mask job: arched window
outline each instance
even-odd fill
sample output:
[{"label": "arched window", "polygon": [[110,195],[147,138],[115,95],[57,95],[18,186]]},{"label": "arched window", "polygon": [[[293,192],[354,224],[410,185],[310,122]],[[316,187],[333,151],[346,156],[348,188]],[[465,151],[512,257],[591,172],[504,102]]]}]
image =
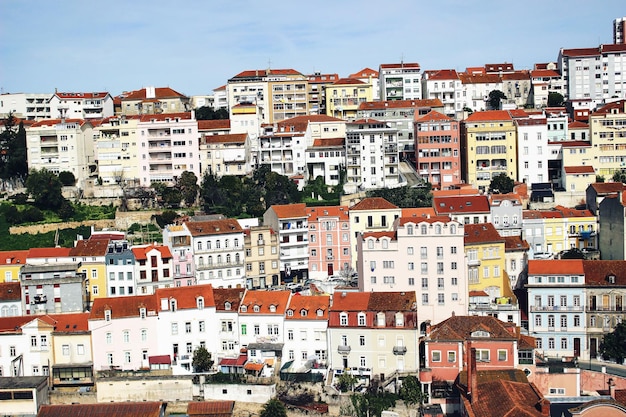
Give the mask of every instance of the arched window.
[{"label": "arched window", "polygon": [[229,264],[231,263],[231,256],[232,255],[228,254],[226,256],[226,263]]},{"label": "arched window", "polygon": [[414,231],[413,229],[413,225],[408,225],[407,228],[407,234],[409,235],[413,235]]},{"label": "arched window", "polygon": [[451,234],[456,234],[456,226],[455,224],[451,224],[450,229]]},{"label": "arched window", "polygon": [[201,241],[198,241],[197,244],[197,248],[198,250],[202,250],[202,248],[203,246]]},{"label": "arched window", "polygon": [[238,253],[236,254],[235,255],[235,263],[238,264],[240,263],[240,254]]},{"label": "arched window", "polygon": [[427,226],[425,225],[421,225],[421,233],[422,235],[426,235],[427,233]]}]

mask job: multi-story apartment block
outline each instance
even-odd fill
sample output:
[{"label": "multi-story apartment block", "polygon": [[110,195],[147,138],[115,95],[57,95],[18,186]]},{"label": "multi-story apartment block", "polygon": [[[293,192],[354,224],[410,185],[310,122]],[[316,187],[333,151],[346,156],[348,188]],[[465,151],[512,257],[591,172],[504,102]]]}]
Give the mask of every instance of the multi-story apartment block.
[{"label": "multi-story apartment block", "polygon": [[101,297],[105,297],[107,293],[107,279],[105,257],[108,252],[108,247],[109,243],[108,239],[92,239],[88,240],[78,240],[73,248],[69,249],[69,256],[72,262],[80,262],[80,267],[76,268],[86,276],[89,283],[89,295],[91,303],[95,299]]},{"label": "multi-story apartment block", "polygon": [[310,369],[314,372],[326,371],[328,364],[328,347],[327,332],[329,315],[330,297],[326,295],[310,296],[303,295],[295,297],[291,297],[285,315],[285,333],[283,353],[284,362],[293,361],[291,368],[295,370]]},{"label": "multi-story apartment block", "polygon": [[578,121],[572,121],[567,126],[567,131],[569,134],[569,139],[573,141],[589,141],[590,139],[589,125],[586,123]]},{"label": "multi-story apartment block", "polygon": [[[92,386],[94,382],[93,371],[93,342],[88,326],[89,312],[85,313],[75,313],[46,316],[53,328],[51,335],[50,346],[52,350],[52,383],[54,387],[69,387]],[[46,346],[40,346],[42,350]]]},{"label": "multi-story apartment block", "polygon": [[439,322],[453,313],[463,315],[468,313],[465,255],[463,250],[464,226],[446,216],[434,217],[402,217],[396,220],[392,231],[382,232],[365,232],[357,242],[358,254],[357,267],[360,291],[395,291],[416,292],[419,296],[417,311],[420,322]]},{"label": "multi-story apartment block", "polygon": [[[517,179],[518,170],[517,163],[517,133],[515,124],[509,111],[493,110],[491,111],[481,111],[472,113],[462,124],[462,134],[461,138],[462,148],[461,156],[465,175],[464,181],[481,190],[487,190],[491,180],[496,176],[503,173],[513,179]],[[547,149],[541,149],[542,153],[547,153]],[[536,153],[539,153],[539,149],[535,149]]]},{"label": "multi-story apartment block", "polygon": [[626,98],[626,81],[621,76],[621,69],[626,60],[626,44],[609,44],[591,48],[560,49],[558,60],[559,69],[566,83],[567,89],[566,99],[590,99],[596,104],[604,103],[608,99],[615,97],[620,98]]},{"label": "multi-story apartment block", "polygon": [[626,44],[626,17],[621,17],[623,18],[618,18],[613,21],[613,44]]},{"label": "multi-story apartment block", "polygon": [[121,113],[125,115],[152,115],[187,112],[191,110],[190,98],[168,87],[156,87],[150,86],[142,89],[124,93],[120,96],[121,102]]},{"label": "multi-story apartment block", "polygon": [[259,139],[260,153],[258,162],[262,165],[269,165],[272,172],[291,177],[304,174],[306,167],[306,150],[307,146],[306,133],[308,126],[308,120],[305,118],[294,118],[296,119],[287,120],[271,125],[265,125],[262,134]]},{"label": "multi-story apartment block", "polygon": [[461,167],[459,122],[436,111],[432,111],[423,116],[416,116],[414,120],[416,144],[415,160],[419,175],[424,180],[432,184],[433,188],[444,189],[461,182]]},{"label": "multi-story apartment block", "polygon": [[29,170],[40,170],[44,168],[57,174],[62,171],[68,171],[73,173],[79,187],[83,187],[86,180],[91,177],[97,175],[93,136],[93,127],[91,123],[82,119],[47,119],[34,123],[26,129],[27,141],[27,156]]},{"label": "multi-story apartment block", "polygon": [[136,287],[137,277],[135,277],[136,263],[135,257],[127,241],[109,241],[107,251],[105,255],[105,264],[106,286],[102,296],[104,297],[127,296],[134,295]]},{"label": "multi-story apartment block", "polygon": [[357,116],[357,111],[361,103],[372,101],[373,95],[373,91],[372,84],[358,79],[348,78],[342,78],[329,85],[326,88],[326,113],[327,115],[347,120],[354,120]]},{"label": "multi-story apartment block", "polygon": [[52,95],[51,93],[8,93],[4,94],[0,94],[0,117],[5,118],[10,114],[21,119],[28,120],[40,120],[44,119],[57,118],[58,115],[52,113],[50,108],[49,101]]},{"label": "multi-story apartment block", "polygon": [[113,116],[114,112],[113,97],[107,92],[90,92],[86,93],[60,92],[56,92],[50,99],[48,103],[53,117],[59,118],[78,119],[100,119]]},{"label": "multi-story apartment block", "polygon": [[626,204],[624,204],[623,192],[619,191],[605,196],[599,205],[599,249],[603,259],[608,260],[626,260]]},{"label": "multi-story apartment block", "polygon": [[102,184],[134,184],[139,183],[139,151],[138,147],[140,140],[138,133],[138,125],[140,121],[137,116],[114,116],[94,123],[93,138],[96,159],[98,167],[98,177],[102,180]]},{"label": "multi-story apartment block", "polygon": [[239,133],[237,134],[226,134],[205,136],[201,138],[199,146],[200,156],[200,169],[202,176],[206,173],[215,175],[219,177],[226,175],[243,176],[251,172],[252,156],[250,150],[251,145],[249,136],[245,133]]},{"label": "multi-story apartment block", "polygon": [[[486,74],[483,69],[481,73],[463,72],[458,74],[462,84],[462,98],[463,108],[467,107],[471,109],[475,112],[482,112],[489,109],[488,100],[489,102],[489,93],[494,90],[498,90],[502,91],[502,78],[497,74]],[[500,110],[498,109],[490,109],[493,110]]]},{"label": "multi-story apartment block", "polygon": [[523,285],[522,278],[528,262],[529,244],[518,235],[513,236],[503,236],[505,243],[505,270],[509,278],[511,289],[515,290],[516,289]]},{"label": "multi-story apartment block", "polygon": [[[596,177],[595,172],[594,165],[597,165],[596,158],[597,148],[592,147],[591,142],[584,140],[571,140],[558,143],[560,159],[554,160],[549,160],[549,175],[552,183],[560,186],[562,190],[578,192],[584,191],[589,184],[595,182]],[[548,146],[552,148],[555,144],[554,142]]]},{"label": "multi-story apartment block", "polygon": [[455,69],[443,69],[441,70],[432,70],[424,71],[422,82],[422,94],[425,99],[440,99],[444,107],[442,113],[451,118],[460,119],[463,114],[463,103],[461,95],[463,90],[461,81]]},{"label": "multi-story apartment block", "polygon": [[360,119],[348,123],[346,127],[346,167],[347,175],[344,190],[349,193],[379,188],[392,188],[400,185],[399,164],[400,162],[396,128],[391,127],[391,124],[372,119]]},{"label": "multi-story apartment block", "polygon": [[311,145],[307,147],[306,152],[307,157],[306,168],[306,182],[309,183],[315,180],[319,177],[323,178],[323,183],[328,186],[335,186],[339,184],[342,172],[345,172],[345,160],[346,156],[345,147],[345,132],[343,137],[319,139],[315,139]]},{"label": "multi-story apartment block", "polygon": [[0,282],[19,282],[21,268],[26,262],[27,257],[29,250],[22,250],[18,251],[0,251]]},{"label": "multi-story apartment block", "polygon": [[317,72],[308,76],[308,98],[309,114],[314,115],[319,115],[326,114],[326,88],[340,78],[337,73],[329,74],[324,74]]},{"label": "multi-story apartment block", "polygon": [[586,188],[586,208],[590,210],[593,215],[600,219],[599,204],[603,201],[605,197],[613,195],[621,195],[624,190],[626,190],[626,186],[620,182],[593,182]]},{"label": "multi-story apartment block", "polygon": [[341,271],[347,271],[351,270],[350,220],[347,206],[306,207],[306,214],[308,218],[309,240],[309,275],[310,279],[326,280],[335,275],[339,275]]},{"label": "multi-story apartment block", "polygon": [[272,228],[278,235],[280,262],[281,281],[286,283],[302,281],[308,278],[309,268],[309,262],[308,217],[306,211],[306,205],[302,203],[300,204],[274,205],[267,209],[263,216],[263,224]]},{"label": "multi-story apartment block", "polygon": [[491,221],[495,228],[501,236],[521,236],[522,232],[522,212],[523,208],[521,198],[516,194],[491,194],[489,197],[489,205],[491,216]]},{"label": "multi-story apartment block", "polygon": [[[569,117],[565,110],[566,109],[553,110],[548,108],[545,112],[547,132],[547,142],[559,142],[571,139],[568,136],[569,125]],[[530,117],[537,117],[534,114]],[[570,137],[573,141],[574,137]]]},{"label": "multi-story apartment block", "polygon": [[[590,115],[589,123],[590,129],[590,139],[595,153],[592,165],[595,169],[597,174],[607,178],[611,178],[614,172],[624,169],[626,166],[626,128],[626,100],[620,100],[605,105]],[[623,49],[626,51],[626,44]]]},{"label": "multi-story apartment block", "polygon": [[402,62],[395,64],[380,64],[379,68],[380,90],[380,99],[384,101],[391,100],[403,100],[422,99],[421,72],[421,66],[417,63],[408,63]]},{"label": "multi-story apartment block", "polygon": [[364,82],[368,83],[372,85],[372,94],[373,92],[372,101],[380,101],[380,83],[379,72],[370,68],[366,67],[354,73],[349,75],[348,78],[357,79]]},{"label": "multi-story apartment block", "polygon": [[244,266],[244,233],[239,223],[234,219],[222,219],[218,220],[184,222],[183,226],[191,237],[191,245],[193,249],[196,277],[199,284],[210,283],[216,288],[223,287],[243,287],[245,283]]},{"label": "multi-story apartment block", "polygon": [[567,239],[563,246],[567,249],[574,248],[589,250],[596,250],[598,247],[597,239],[598,223],[597,218],[587,209],[580,209],[570,208],[558,205],[553,208],[562,214],[564,222],[564,230],[566,230]]},{"label": "multi-story apartment block", "polygon": [[132,251],[136,260],[135,264],[136,268],[134,273],[136,278],[136,293],[141,295],[148,294],[154,294],[157,288],[165,288],[173,285],[172,261],[172,255],[169,247],[161,245],[148,245],[144,246],[136,246],[132,247]]},{"label": "multi-story apartment block", "polygon": [[241,347],[239,345],[240,336],[239,313],[238,315],[240,305],[245,289],[243,288],[215,288],[213,291],[218,326],[217,330],[218,350],[216,355],[217,359],[215,363],[219,364],[222,358],[234,359],[240,356]]},{"label": "multi-story apartment block", "polygon": [[183,225],[175,224],[167,225],[163,230],[163,244],[169,248],[172,254],[173,268],[174,286],[180,286],[195,285],[197,281],[196,279],[194,258],[191,235]]},{"label": "multi-story apartment block", "polygon": [[192,172],[200,179],[200,164],[198,126],[193,113],[150,114],[141,116],[137,129],[140,133],[138,139],[138,152],[140,185],[147,186],[154,182],[162,182],[173,184],[184,171]]},{"label": "multi-story apartment block", "polygon": [[328,345],[331,369],[336,377],[343,372],[349,372],[353,375],[368,382],[374,379],[385,382],[386,377],[394,373],[416,372],[419,368],[419,327],[415,291],[403,292],[343,292],[335,294],[329,315],[328,330]]},{"label": "multi-story apartment block", "polygon": [[553,92],[558,93],[565,97],[567,95],[565,82],[561,76],[561,74],[554,69],[535,69],[530,71],[530,74],[532,86],[532,98],[534,107],[538,109],[547,107],[549,94]]},{"label": "multi-story apartment block", "polygon": [[269,226],[255,226],[244,229],[245,265],[246,288],[249,289],[267,288],[281,285],[279,247],[278,234]]},{"label": "multi-story apartment block", "polygon": [[484,195],[464,195],[460,196],[452,195],[450,196],[437,196],[433,198],[433,208],[438,216],[448,216],[459,223],[468,224],[488,223],[492,222],[488,196]]},{"label": "multi-story apartment block", "polygon": [[529,334],[536,338],[536,348],[546,356],[555,357],[577,357],[589,359],[589,347],[585,329],[585,272],[582,260],[530,260],[528,266],[528,280],[526,287],[528,294],[528,316]]},{"label": "multi-story apartment block", "polygon": [[367,232],[384,232],[393,230],[394,221],[402,215],[402,209],[382,198],[378,197],[367,197],[349,208],[350,225],[349,229],[351,233],[351,251],[352,267],[356,269],[358,256],[358,242],[361,238],[361,235]]},{"label": "multi-story apartment block", "polygon": [[518,71],[503,73],[501,74],[502,84],[502,91],[507,97],[504,102],[517,108],[523,108],[532,103],[532,85],[530,72],[527,70]]},{"label": "multi-story apartment block", "polygon": [[529,117],[519,118],[515,117],[514,122],[517,128],[517,137],[518,171],[514,179],[522,181],[530,186],[536,183],[543,183],[548,181],[548,161],[549,157],[548,146],[548,134],[546,118],[542,117]]}]

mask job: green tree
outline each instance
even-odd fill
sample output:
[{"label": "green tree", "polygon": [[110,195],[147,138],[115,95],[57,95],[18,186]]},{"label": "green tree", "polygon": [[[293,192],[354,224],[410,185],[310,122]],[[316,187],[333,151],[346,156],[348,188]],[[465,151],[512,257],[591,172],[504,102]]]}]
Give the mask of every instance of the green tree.
[{"label": "green tree", "polygon": [[603,358],[609,358],[615,360],[617,363],[622,364],[626,355],[626,322],[620,322],[612,332],[605,335],[603,340],[600,345],[600,352]]},{"label": "green tree", "polygon": [[386,392],[380,393],[353,394],[350,398],[354,410],[357,417],[380,417],[383,411],[384,411],[395,406],[397,396],[394,394]]},{"label": "green tree", "polygon": [[61,182],[63,186],[71,186],[75,185],[76,181],[76,179],[73,173],[69,171],[61,171],[58,175],[59,179]]},{"label": "green tree", "polygon": [[564,105],[564,96],[561,94],[557,92],[550,92],[548,95],[548,107],[559,107]]},{"label": "green tree", "polygon": [[217,208],[223,204],[223,197],[221,192],[219,180],[215,174],[206,172],[203,178],[200,188],[200,197],[202,202],[202,206],[205,213],[213,214],[221,211]]},{"label": "green tree", "polygon": [[514,188],[514,180],[510,178],[504,173],[500,173],[492,178],[489,188],[489,192],[495,194],[504,194],[511,193]]},{"label": "green tree", "polygon": [[614,171],[612,178],[613,181],[616,182],[626,183],[626,170],[621,169],[623,170]]},{"label": "green tree", "polygon": [[176,188],[180,191],[183,200],[188,207],[194,204],[197,198],[199,189],[198,180],[197,176],[192,172],[188,171],[184,171],[180,176],[177,181]]},{"label": "green tree", "polygon": [[604,183],[605,181],[605,177],[601,175],[596,175],[596,182],[599,183]]},{"label": "green tree", "polygon": [[170,210],[165,210],[159,215],[155,215],[155,219],[160,228],[164,228],[166,225],[173,224],[174,220],[179,217],[179,215],[176,211]]},{"label": "green tree", "polygon": [[286,408],[282,402],[274,398],[267,401],[262,407],[261,411],[259,415],[261,417],[287,417],[287,412]]},{"label": "green tree", "polygon": [[343,372],[337,379],[337,386],[338,390],[342,392],[346,392],[353,389],[354,385],[358,382],[357,378],[348,372]]},{"label": "green tree", "polygon": [[4,129],[0,134],[0,178],[6,179],[15,177],[22,178],[26,177],[28,173],[26,146],[26,133],[22,122],[16,127],[17,120],[11,113],[4,121]]},{"label": "green tree", "polygon": [[195,349],[193,353],[192,364],[194,371],[198,373],[207,372],[211,369],[214,363],[210,354],[205,347],[201,346]]},{"label": "green tree", "polygon": [[399,398],[402,399],[407,407],[411,406],[420,405],[422,404],[426,397],[421,389],[421,385],[418,379],[412,375],[408,375],[402,382],[402,384],[399,390]]},{"label": "green tree", "polygon": [[73,217],[75,213],[75,210],[73,205],[66,199],[62,202],[62,203],[58,210],[58,214],[61,219],[66,221]]},{"label": "green tree", "polygon": [[502,100],[506,100],[507,98],[505,94],[502,91],[498,90],[493,90],[489,93],[488,97],[488,101],[490,108],[494,110],[498,110],[501,108],[501,104]]},{"label": "green tree", "polygon": [[429,183],[424,183],[423,185],[416,187],[405,186],[396,188],[387,188],[370,190],[365,194],[369,197],[381,197],[393,204],[401,208],[426,207],[432,207],[432,185]]},{"label": "green tree", "polygon": [[205,106],[199,108],[195,110],[195,114],[196,120],[209,120],[224,119],[228,119],[229,115],[228,111],[224,108],[220,108],[216,110],[212,107]]},{"label": "green tree", "polygon": [[26,181],[26,186],[27,190],[32,197],[39,208],[44,209],[56,210],[61,207],[64,200],[65,200],[61,193],[62,185],[58,177],[53,173],[45,169],[39,171],[35,170],[31,171]]}]

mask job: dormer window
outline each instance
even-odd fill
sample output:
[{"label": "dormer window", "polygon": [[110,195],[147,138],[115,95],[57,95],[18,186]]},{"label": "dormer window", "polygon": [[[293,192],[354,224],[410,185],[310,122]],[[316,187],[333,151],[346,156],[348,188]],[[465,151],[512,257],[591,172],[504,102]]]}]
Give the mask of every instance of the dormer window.
[{"label": "dormer window", "polygon": [[318,309],[317,311],[317,315],[318,317],[322,317],[324,313],[322,309]]},{"label": "dormer window", "polygon": [[385,325],[385,314],[384,312],[381,312],[377,313],[377,326],[380,327],[384,327]]},{"label": "dormer window", "polygon": [[276,312],[276,306],[274,305],[270,305],[269,308],[270,312]]},{"label": "dormer window", "polygon": [[306,309],[302,309],[300,312],[300,313],[302,317],[306,317],[308,313]]},{"label": "dormer window", "polygon": [[340,325],[343,326],[347,326],[348,324],[348,314],[344,312],[342,313],[340,313]]},{"label": "dormer window", "polygon": [[609,274],[607,277],[607,281],[611,284],[615,284],[616,276],[613,274]]},{"label": "dormer window", "polygon": [[197,308],[200,310],[202,310],[204,307],[204,298],[202,297],[198,297],[196,300],[197,304]]},{"label": "dormer window", "polygon": [[232,306],[230,302],[225,302],[224,306],[225,310],[230,311]]},{"label": "dormer window", "polygon": [[243,305],[241,307],[241,312],[245,312],[243,313],[247,312],[247,306]]},{"label": "dormer window", "polygon": [[290,309],[288,310],[287,311],[287,315],[288,317],[292,317],[294,312],[292,312],[294,311]]},{"label": "dormer window", "polygon": [[479,337],[485,338],[489,338],[490,337],[490,333],[486,331],[482,330],[477,330],[473,332],[472,331],[471,336],[472,338]]},{"label": "dormer window", "polygon": [[143,307],[139,309],[140,317],[141,319],[145,319],[146,317],[146,308]]},{"label": "dormer window", "polygon": [[177,303],[176,299],[170,299],[169,303],[170,305],[170,309],[173,313],[174,312],[177,310]]},{"label": "dormer window", "polygon": [[108,309],[104,311],[104,316],[106,322],[111,321],[111,311],[112,310]]},{"label": "dormer window", "polygon": [[358,325],[361,326],[366,326],[366,317],[365,313],[361,312],[359,313],[358,314]]},{"label": "dormer window", "polygon": [[253,308],[254,313],[255,312],[259,312],[260,311],[260,307],[257,305],[256,304]]},{"label": "dormer window", "polygon": [[395,326],[398,327],[403,327],[404,325],[404,317],[403,313],[399,312],[398,311],[395,315]]}]

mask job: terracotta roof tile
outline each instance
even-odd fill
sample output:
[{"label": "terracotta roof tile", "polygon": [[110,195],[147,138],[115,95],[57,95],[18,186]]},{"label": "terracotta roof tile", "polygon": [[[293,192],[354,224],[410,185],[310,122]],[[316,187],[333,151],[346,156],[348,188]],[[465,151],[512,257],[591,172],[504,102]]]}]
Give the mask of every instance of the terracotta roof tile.
[{"label": "terracotta roof tile", "polygon": [[384,64],[380,64],[379,68],[384,69],[414,69],[414,68],[419,69],[421,64],[417,63],[410,63],[402,62],[400,63]]},{"label": "terracotta roof tile", "polygon": [[31,316],[20,316],[4,317],[0,317],[0,334],[5,333],[22,333],[21,327],[28,323],[37,318],[37,316]]},{"label": "terracotta roof tile", "polygon": [[69,416],[90,417],[100,417],[104,416],[111,417],[160,417],[161,410],[165,410],[166,403],[158,402],[116,402],[114,403],[76,404],[50,405],[42,405],[37,413],[37,417],[65,417]]},{"label": "terracotta roof tile", "polygon": [[372,292],[370,296],[367,308],[369,311],[382,312],[386,311],[401,312],[416,311],[416,296],[415,291],[407,291],[405,292]]},{"label": "terracotta roof tile", "polygon": [[565,56],[576,57],[600,55],[599,48],[595,47],[593,48],[577,48],[563,49],[562,51],[562,55]]},{"label": "terracotta roof tile", "polygon": [[577,174],[595,174],[595,169],[591,166],[565,166],[564,169],[565,173],[570,175]]},{"label": "terracotta roof tile", "polygon": [[459,224],[448,216],[442,216],[420,217],[405,217],[403,216],[398,219],[398,225],[402,226],[408,223],[420,224],[421,223],[427,223],[431,224],[438,223],[442,223],[447,224],[452,222]]},{"label": "terracotta roof tile", "polygon": [[229,143],[230,144],[234,143],[245,144],[247,136],[247,133],[242,133],[238,134],[231,134],[211,135],[207,135],[202,138],[201,142],[205,144],[216,144],[221,143],[225,144]]},{"label": "terracotta roof tile", "polygon": [[174,120],[178,118],[178,119],[183,120],[191,120],[191,113],[164,113],[162,114],[146,114],[140,116],[140,121],[145,123],[153,120],[158,121]]},{"label": "terracotta roof tile", "polygon": [[187,408],[187,416],[210,417],[228,417],[232,415],[235,403],[236,401],[224,400],[222,401],[197,401],[189,402]]},{"label": "terracotta roof tile", "polygon": [[230,129],[231,125],[230,119],[218,119],[214,120],[197,120],[198,126],[198,132],[204,131],[211,130],[221,130]]},{"label": "terracotta roof tile", "polygon": [[362,200],[351,207],[350,206],[350,211],[373,210],[383,210],[398,209],[398,207],[381,197],[367,197]]},{"label": "terracotta roof tile", "polygon": [[597,194],[618,193],[622,192],[625,188],[624,184],[619,182],[608,182],[604,183],[593,183],[589,185],[595,190]]},{"label": "terracotta roof tile", "polygon": [[334,85],[362,85],[367,84],[364,82],[359,79],[353,78],[342,78],[331,84]]},{"label": "terracotta roof tile", "polygon": [[331,311],[367,311],[370,297],[373,292],[342,292],[336,291],[333,296]]},{"label": "terracotta roof tile", "polygon": [[549,260],[528,260],[528,275],[584,275],[583,261],[578,259],[570,259],[566,260],[560,259],[553,259]]},{"label": "terracotta roof tile", "polygon": [[[585,275],[585,284],[592,286],[626,286],[626,261],[620,260],[585,260],[582,262]],[[609,276],[614,276],[614,283],[610,283]]]},{"label": "terracotta roof tile", "polygon": [[[591,142],[589,141],[585,141],[579,140],[581,141],[562,141],[556,142],[556,143],[561,145],[564,148],[585,147],[591,147]],[[555,143],[555,142],[551,142],[551,144],[555,144]]]},{"label": "terracotta roof tile", "polygon": [[14,282],[4,282],[0,283],[0,302],[6,302],[17,301],[21,300],[21,283],[18,281]]},{"label": "terracotta roof tile", "polygon": [[337,138],[333,138],[315,139],[311,148],[309,149],[316,148],[340,147],[342,147],[345,145],[345,139],[344,137],[341,137]]},{"label": "terracotta roof tile", "polygon": [[52,127],[62,123],[71,124],[77,124],[82,127],[85,123],[91,123],[87,121],[82,119],[65,119],[64,121],[61,119],[46,119],[35,122],[31,126],[32,128],[43,127],[47,126]]},{"label": "terracotta roof tile", "polygon": [[213,289],[211,284],[205,285],[197,285],[180,287],[162,288],[158,288],[156,291],[156,297],[160,300],[165,298],[168,299],[176,299],[177,309],[186,309],[193,310],[198,308],[197,300],[200,296],[204,299],[204,308],[215,307],[215,303]]},{"label": "terracotta roof tile", "polygon": [[144,247],[134,247],[131,249],[134,255],[137,260],[147,260],[147,255],[150,251],[155,250],[160,251],[162,259],[172,258],[171,252],[168,246],[162,245],[149,245]]},{"label": "terracotta roof tile", "polygon": [[451,79],[458,80],[459,78],[458,73],[453,69],[441,69],[439,70],[428,70],[424,71],[424,78],[428,80],[453,80]]},{"label": "terracotta roof tile", "polygon": [[185,224],[192,236],[204,236],[220,234],[237,233],[242,232],[243,230],[237,220],[233,219],[223,219],[221,220],[200,221],[194,222],[185,222]]},{"label": "terracotta roof tile", "polygon": [[108,250],[108,240],[102,240],[98,239],[96,240],[79,240],[73,248],[70,248],[69,256],[76,257],[92,257],[105,256]]},{"label": "terracotta roof tile", "polygon": [[363,69],[352,74],[350,74],[348,78],[369,78],[367,77],[378,78],[379,76],[379,72],[370,68],[367,67]]},{"label": "terracotta roof tile", "polygon": [[54,331],[58,333],[80,333],[89,331],[88,320],[91,313],[87,312],[85,313],[76,313],[54,314],[50,314],[47,316],[51,319],[54,326]]},{"label": "terracotta roof tile", "polygon": [[[213,293],[215,306],[217,311],[230,311],[237,312],[239,309],[240,303],[245,291],[245,288],[214,288]],[[230,303],[230,310],[226,310],[226,303]]]},{"label": "terracotta roof tile", "polygon": [[358,109],[359,111],[366,110],[380,110],[388,108],[396,109],[401,108],[415,109],[416,108],[434,108],[443,107],[443,102],[439,99],[415,99],[411,100],[401,100],[379,101],[364,102],[359,105]]},{"label": "terracotta roof tile", "polygon": [[589,125],[586,123],[579,121],[573,121],[568,124],[568,129],[589,129]]},{"label": "terracotta roof tile", "polygon": [[415,117],[414,121],[417,123],[424,123],[436,121],[455,121],[455,120],[443,114],[436,111],[431,111],[425,115],[421,116],[418,114],[415,115]]},{"label": "terracotta roof tile", "polygon": [[[474,340],[472,333],[479,330],[489,332],[489,340],[514,340],[518,337],[513,335],[501,321],[496,318],[489,316],[453,316],[433,326],[428,337],[430,341],[467,341]],[[482,336],[480,340],[485,339]]]},{"label": "terracotta roof tile", "polygon": [[[176,98],[186,98],[186,96],[168,87],[157,87],[153,90],[155,90],[155,99]],[[146,99],[146,88],[141,89],[133,91],[129,93],[122,97],[122,101],[133,100],[141,100]]]},{"label": "terracotta roof tile", "polygon": [[624,111],[626,100],[619,100],[614,102],[607,104],[595,111],[592,115],[592,117],[597,116],[612,114],[614,110],[617,110],[619,114],[624,114]]},{"label": "terracotta roof tile", "polygon": [[28,252],[27,258],[44,258],[65,257],[69,257],[70,248],[31,248]]},{"label": "terracotta roof tile", "polygon": [[467,123],[487,121],[511,121],[512,119],[509,111],[503,110],[489,110],[485,111],[480,111],[472,113],[465,121]]},{"label": "terracotta roof tile", "polygon": [[[328,316],[330,301],[330,296],[324,295],[312,295],[308,296],[304,295],[292,296],[287,309],[286,319],[291,320],[328,320]],[[317,315],[319,310],[322,315]],[[290,316],[290,311],[292,312]]]},{"label": "terracotta roof tile", "polygon": [[88,320],[103,320],[105,310],[110,310],[112,319],[132,317],[140,317],[140,308],[145,308],[148,314],[151,312],[158,314],[159,307],[157,298],[153,295],[120,297],[100,298],[94,299],[92,309]]},{"label": "terracotta roof tile", "polygon": [[246,78],[263,76],[272,75],[302,75],[301,73],[293,69],[262,69],[260,70],[249,70],[243,71],[233,77],[234,78]]},{"label": "terracotta roof tile", "polygon": [[459,78],[463,84],[485,84],[490,83],[496,84],[501,82],[500,76],[496,74],[477,74],[459,73]]},{"label": "terracotta roof tile", "polygon": [[378,240],[384,237],[390,238],[392,240],[396,240],[398,234],[394,231],[375,231],[373,232],[367,232],[363,233],[362,238],[365,239],[370,238],[374,238]]},{"label": "terracotta roof tile", "polygon": [[578,209],[565,207],[561,205],[557,205],[552,209],[561,213],[565,217],[594,217],[593,213],[589,210],[585,209]]},{"label": "terracotta roof tile", "polygon": [[0,264],[5,265],[12,265],[25,264],[29,251],[30,250],[20,250],[16,251],[0,251]]},{"label": "terracotta roof tile", "polygon": [[437,197],[433,198],[433,206],[438,215],[453,213],[486,213],[490,212],[489,199],[484,195],[475,196],[469,195],[467,196]]},{"label": "terracotta roof tile", "polygon": [[298,204],[275,205],[271,206],[272,209],[276,214],[279,219],[303,218],[306,217],[306,204],[302,203],[296,203]]},{"label": "terracotta roof tile", "polygon": [[492,223],[483,223],[481,224],[465,224],[464,229],[465,233],[464,240],[465,245],[488,243],[504,243],[504,240],[495,228]]},{"label": "terracotta roof tile", "polygon": [[431,207],[426,207],[422,208],[401,208],[401,217],[410,217],[414,218],[419,217],[433,217],[436,215],[435,210]]},{"label": "terracotta roof tile", "polygon": [[[242,301],[241,300],[240,314],[247,314],[251,315],[258,314],[284,315],[291,295],[291,291],[269,291],[254,290],[246,292]],[[259,311],[255,313],[254,309],[255,305],[259,307]],[[246,307],[246,311],[241,311],[244,306]],[[273,306],[275,310],[271,311],[271,306]]]},{"label": "terracotta roof tile", "polygon": [[316,207],[310,207],[306,208],[306,215],[308,216],[309,222],[319,221],[320,218],[333,217],[337,217],[341,221],[345,221],[349,220],[349,211],[347,206],[318,206]]},{"label": "terracotta roof tile", "polygon": [[531,76],[534,77],[543,77],[541,78],[547,77],[556,78],[560,78],[560,74],[557,71],[553,70],[542,69],[538,69],[536,70],[531,70]]},{"label": "terracotta roof tile", "polygon": [[525,251],[530,249],[529,243],[525,240],[520,237],[522,236],[506,236],[502,238],[504,238],[505,242],[505,251],[509,252],[520,251]]}]

